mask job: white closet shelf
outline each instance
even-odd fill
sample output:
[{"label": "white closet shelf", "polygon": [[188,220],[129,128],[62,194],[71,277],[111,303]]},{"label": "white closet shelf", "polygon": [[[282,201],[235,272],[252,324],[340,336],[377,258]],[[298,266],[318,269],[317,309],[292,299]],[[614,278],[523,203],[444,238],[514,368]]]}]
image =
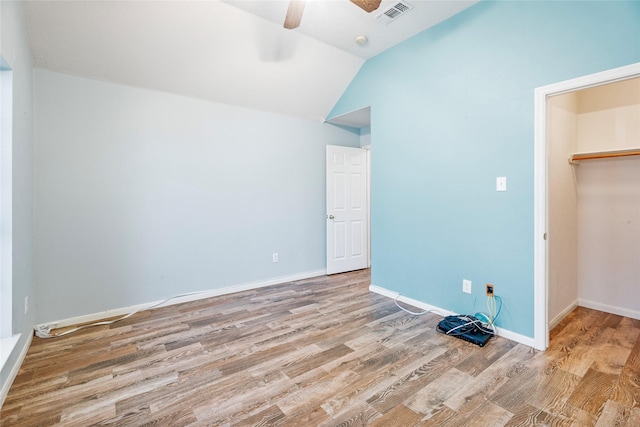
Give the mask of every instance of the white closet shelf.
[{"label": "white closet shelf", "polygon": [[636,156],[640,155],[640,148],[629,148],[625,149],[620,149],[603,151],[574,153],[570,156],[569,161],[570,163],[575,164],[579,161],[583,160],[587,160],[609,158],[632,156]]}]

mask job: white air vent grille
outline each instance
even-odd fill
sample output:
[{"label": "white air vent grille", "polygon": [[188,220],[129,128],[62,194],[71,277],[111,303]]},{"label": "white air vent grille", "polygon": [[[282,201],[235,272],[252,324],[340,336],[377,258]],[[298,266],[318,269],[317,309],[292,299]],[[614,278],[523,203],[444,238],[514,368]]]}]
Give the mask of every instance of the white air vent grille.
[{"label": "white air vent grille", "polygon": [[397,16],[402,13],[398,10],[394,8],[391,8],[384,12],[384,13],[388,18],[393,19]]},{"label": "white air vent grille", "polygon": [[374,17],[375,20],[382,23],[387,24],[395,20],[409,11],[414,7],[406,2],[400,1],[389,7]]},{"label": "white air vent grille", "polygon": [[395,9],[401,12],[405,12],[411,8],[409,6],[404,4],[400,2],[395,5],[394,6]]}]

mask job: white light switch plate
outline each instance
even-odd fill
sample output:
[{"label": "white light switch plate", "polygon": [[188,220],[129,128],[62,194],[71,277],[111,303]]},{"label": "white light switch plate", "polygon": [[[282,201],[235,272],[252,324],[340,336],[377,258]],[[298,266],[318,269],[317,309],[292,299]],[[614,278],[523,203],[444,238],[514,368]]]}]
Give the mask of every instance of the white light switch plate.
[{"label": "white light switch plate", "polygon": [[471,290],[472,282],[468,280],[464,279],[463,280],[463,292],[471,294]]}]

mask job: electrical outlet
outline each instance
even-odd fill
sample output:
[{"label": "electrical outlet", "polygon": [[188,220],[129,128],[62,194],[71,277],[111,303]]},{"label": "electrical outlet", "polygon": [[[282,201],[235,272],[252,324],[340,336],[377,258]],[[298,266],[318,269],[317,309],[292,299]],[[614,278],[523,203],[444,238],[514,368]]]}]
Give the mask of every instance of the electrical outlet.
[{"label": "electrical outlet", "polygon": [[492,284],[486,284],[486,295],[489,296],[494,296],[494,285]]},{"label": "electrical outlet", "polygon": [[272,254],[272,259],[273,263],[275,263],[279,262],[279,256],[277,252]]},{"label": "electrical outlet", "polygon": [[471,294],[472,282],[468,280],[464,279],[463,280],[463,292],[470,294]]},{"label": "electrical outlet", "polygon": [[496,180],[496,191],[507,191],[507,178],[505,177],[497,177]]},{"label": "electrical outlet", "polygon": [[26,315],[28,313],[29,303],[28,296],[25,296],[24,303],[24,314]]}]

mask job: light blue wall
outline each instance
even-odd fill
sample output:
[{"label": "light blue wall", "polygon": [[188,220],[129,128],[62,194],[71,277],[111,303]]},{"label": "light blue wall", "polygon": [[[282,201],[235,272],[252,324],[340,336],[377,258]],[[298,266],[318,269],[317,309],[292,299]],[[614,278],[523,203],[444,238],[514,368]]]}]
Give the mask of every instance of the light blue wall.
[{"label": "light blue wall", "polygon": [[[35,319],[33,306],[34,292],[32,268],[33,262],[33,228],[32,224],[33,214],[33,170],[32,159],[33,155],[32,130],[33,115],[32,96],[32,69],[31,56],[24,17],[23,2],[12,2],[0,1],[0,52],[13,72],[13,106],[12,141],[2,141],[2,144],[11,144],[12,158],[12,224],[10,228],[12,236],[12,329],[14,334],[21,333],[21,338],[0,374],[0,388],[8,387],[8,380],[11,370],[15,368],[19,353],[24,349],[28,338],[32,333],[32,327]],[[28,313],[24,313],[24,301],[27,296],[31,299],[31,307]]]},{"label": "light blue wall", "polygon": [[372,127],[368,126],[360,129],[360,146],[363,147],[370,146],[371,144],[371,128]]},{"label": "light blue wall", "polygon": [[[35,70],[36,283],[38,302],[38,324],[156,300],[186,292],[218,288],[326,269],[325,226],[325,148],[326,144],[359,146],[359,135],[330,125],[157,92]],[[279,263],[272,263],[272,252],[279,252]]]},{"label": "light blue wall", "polygon": [[[497,325],[526,336],[533,337],[533,171],[533,95],[536,87],[640,61],[640,2],[483,2],[366,62],[328,117],[372,105],[372,283],[427,303],[461,313],[484,310],[484,283],[495,283],[496,293],[504,298],[505,307]],[[499,175],[508,177],[508,192],[495,192],[495,180]],[[462,294],[462,279],[473,280],[473,295]]]}]

